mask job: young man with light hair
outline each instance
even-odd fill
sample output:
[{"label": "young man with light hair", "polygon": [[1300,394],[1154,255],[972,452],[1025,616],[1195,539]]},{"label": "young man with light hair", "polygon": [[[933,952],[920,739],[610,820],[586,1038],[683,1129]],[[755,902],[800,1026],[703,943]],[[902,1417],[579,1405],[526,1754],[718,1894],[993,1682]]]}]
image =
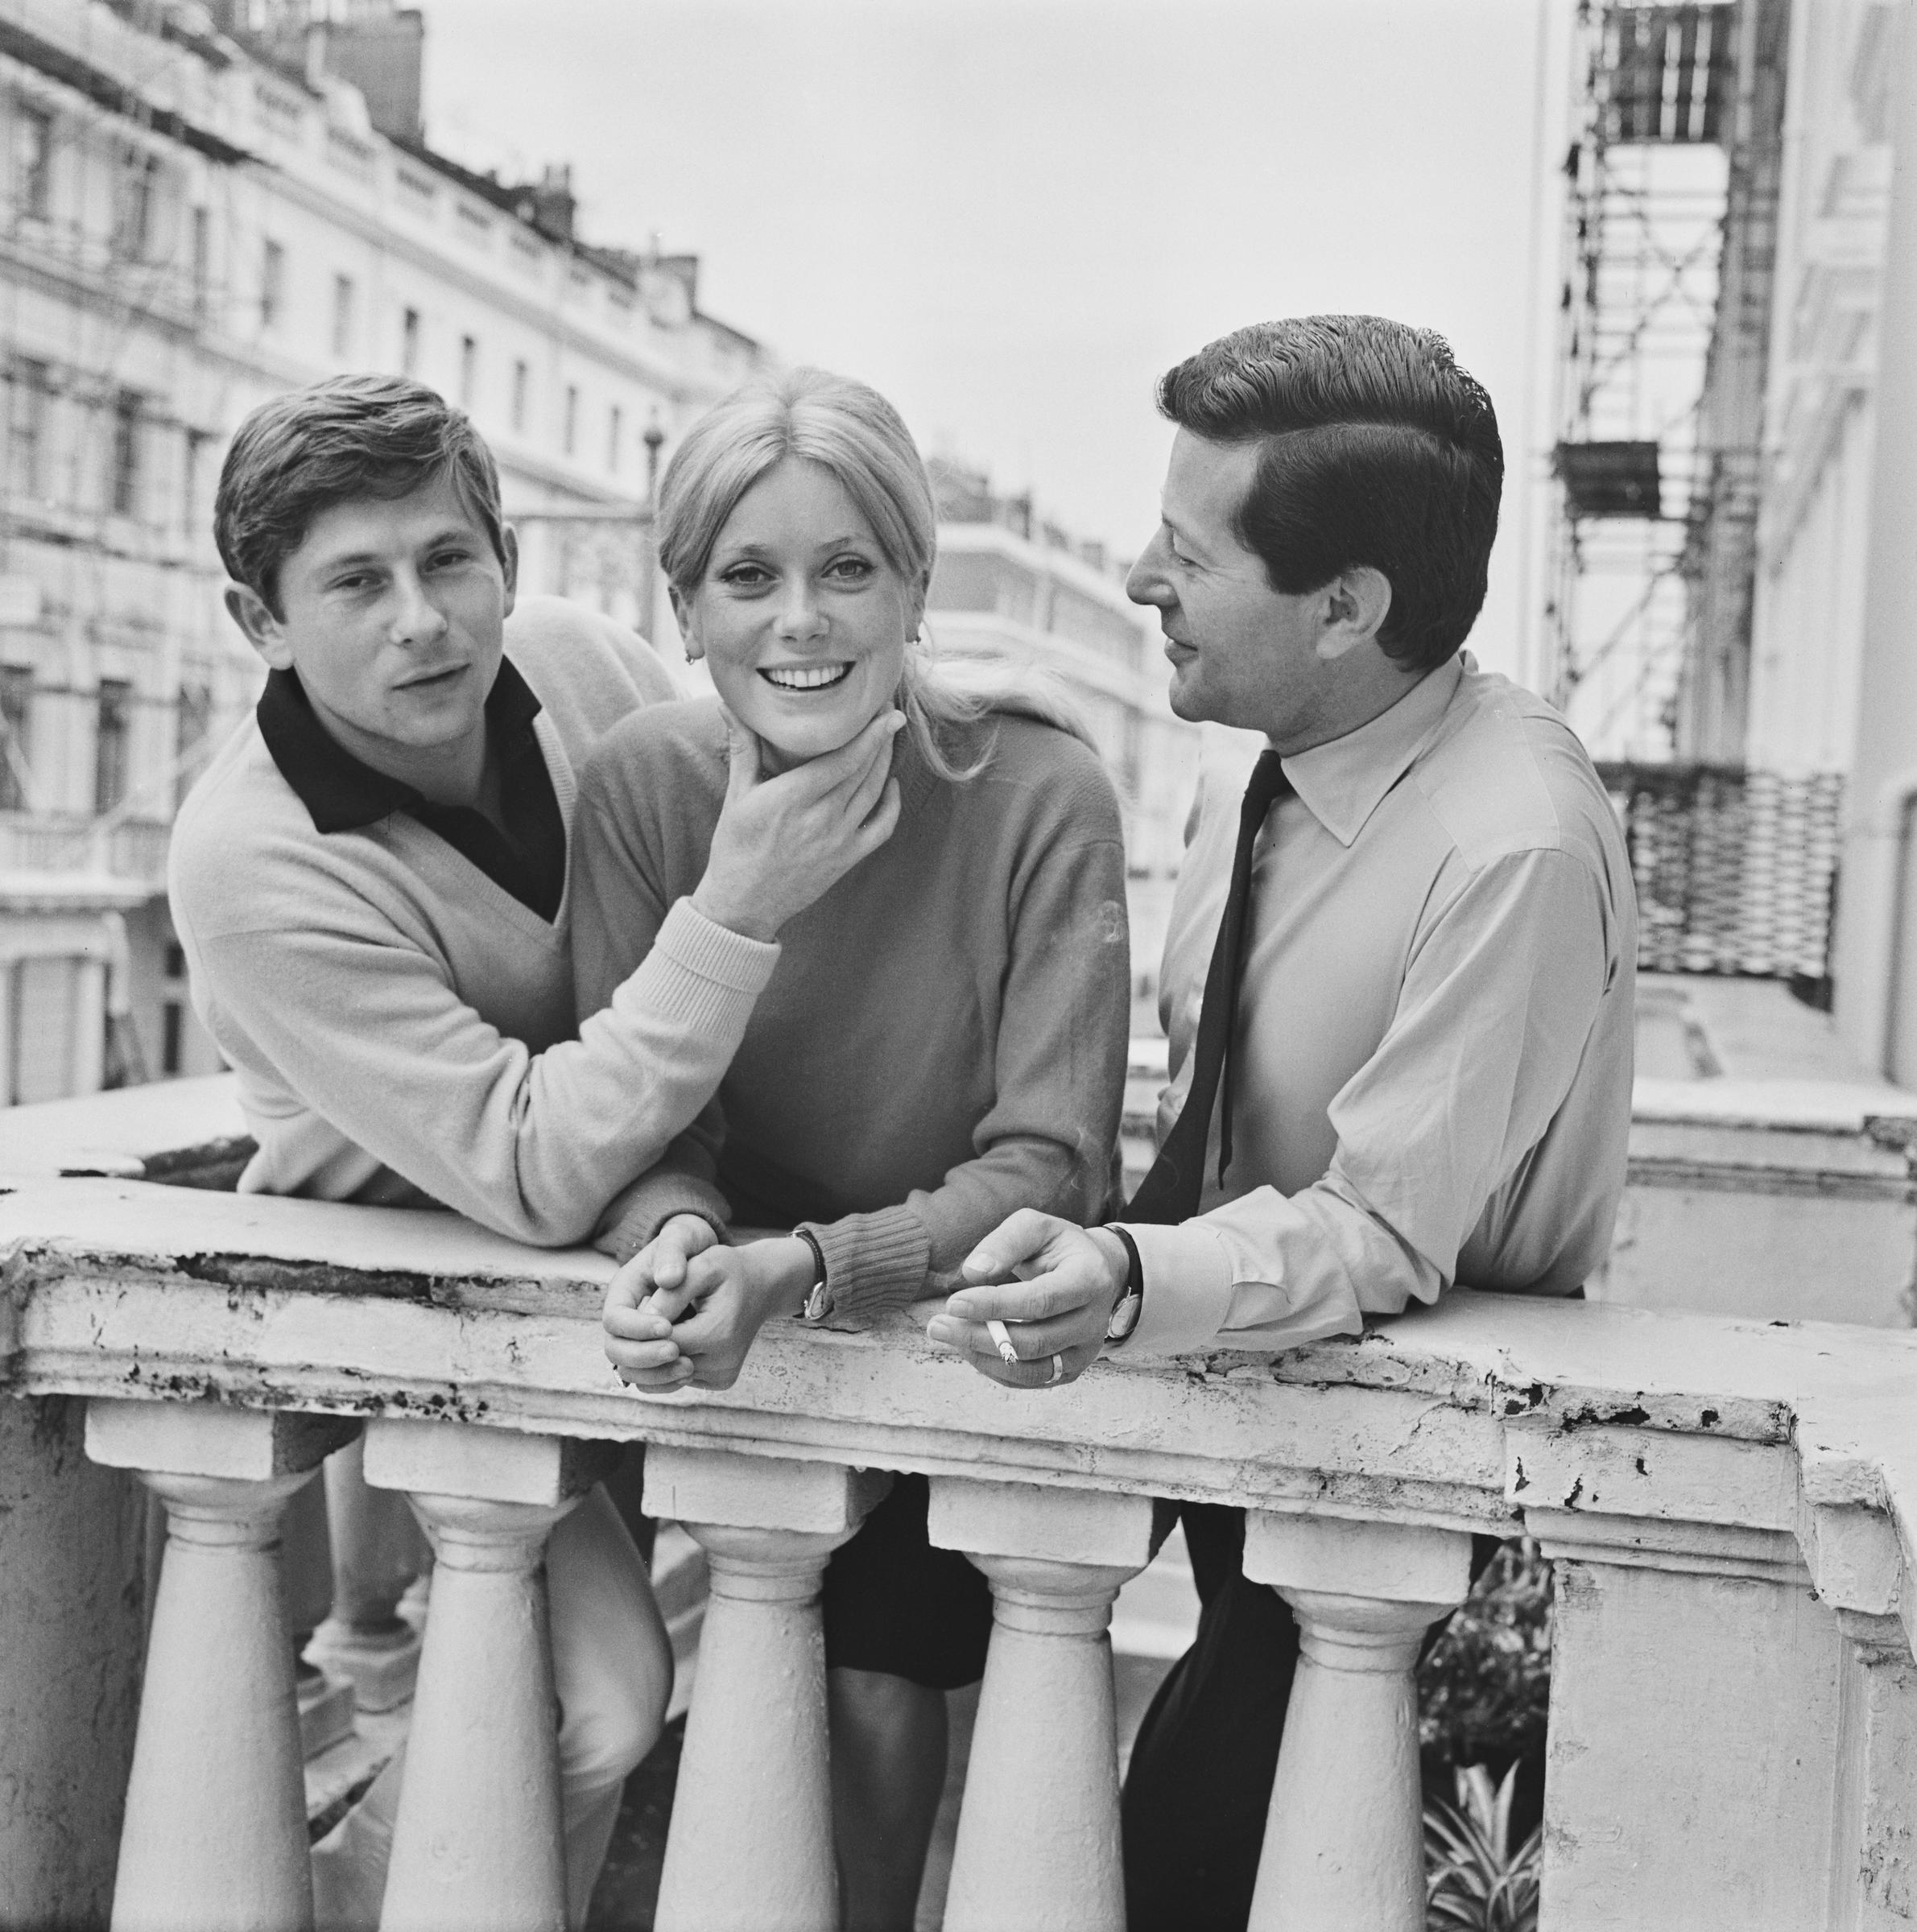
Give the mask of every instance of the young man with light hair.
[{"label": "young man with light hair", "polygon": [[[600,736],[634,708],[679,695],[662,664],[614,624],[552,598],[515,609],[517,554],[490,453],[465,416],[417,382],[355,375],[275,398],[241,425],[224,467],[214,512],[231,615],[270,668],[255,716],[217,753],[180,812],[171,857],[171,897],[198,1013],[233,1067],[256,1147],[241,1190],[398,1206],[444,1205],[514,1239],[557,1245],[589,1239],[613,1198],[651,1166],[713,1096],[779,955],[778,929],[891,833],[898,793],[888,778],[893,717],[882,717],[834,757],[766,780],[750,734],[735,733],[726,802],[706,872],[605,1011],[577,1023],[568,932],[568,842],[576,767]],[[602,1489],[554,1530],[547,1555],[570,1923],[582,1923],[626,1777],[656,1738],[671,1684],[671,1658],[641,1558]],[[320,1926],[376,1926],[401,1771],[397,1761],[314,1854]]]}]

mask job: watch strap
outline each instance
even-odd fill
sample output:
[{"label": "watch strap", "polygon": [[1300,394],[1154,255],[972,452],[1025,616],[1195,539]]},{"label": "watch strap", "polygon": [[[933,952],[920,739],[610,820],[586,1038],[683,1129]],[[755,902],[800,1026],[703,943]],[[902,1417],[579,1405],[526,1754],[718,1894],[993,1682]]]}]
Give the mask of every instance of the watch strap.
[{"label": "watch strap", "polygon": [[822,1247],[812,1229],[801,1225],[793,1230],[795,1236],[806,1245],[814,1260],[814,1279],[800,1312],[804,1319],[815,1323],[822,1320],[829,1311],[829,1300],[827,1292],[827,1265]]},{"label": "watch strap", "polygon": [[[1105,1229],[1118,1239],[1126,1255],[1127,1269],[1124,1289],[1114,1302],[1105,1336],[1106,1344],[1122,1342],[1135,1329],[1142,1309],[1144,1286],[1142,1260],[1134,1237],[1124,1226],[1116,1224],[1105,1224]],[[1138,1305],[1122,1331],[1115,1330],[1119,1311],[1128,1302],[1135,1301]]]}]

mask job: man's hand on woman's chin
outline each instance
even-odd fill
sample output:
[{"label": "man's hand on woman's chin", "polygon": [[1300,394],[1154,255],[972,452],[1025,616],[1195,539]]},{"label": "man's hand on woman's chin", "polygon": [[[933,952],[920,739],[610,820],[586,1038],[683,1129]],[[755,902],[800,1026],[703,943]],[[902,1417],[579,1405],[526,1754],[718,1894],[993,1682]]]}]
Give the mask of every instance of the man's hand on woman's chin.
[{"label": "man's hand on woman's chin", "polygon": [[758,1331],[773,1314],[800,1307],[814,1278],[812,1250],[795,1236],[775,1237],[734,1247],[717,1245],[714,1236],[695,1252],[676,1256],[678,1279],[670,1286],[655,1281],[651,1270],[675,1259],[670,1250],[649,1261],[674,1231],[697,1217],[675,1216],[651,1245],[621,1270],[609,1289],[603,1320],[608,1332],[607,1354],[622,1379],[639,1389],[663,1393],[688,1386],[725,1389],[735,1383]]},{"label": "man's hand on woman's chin", "polygon": [[[962,1266],[970,1286],[955,1293],[928,1327],[928,1340],[965,1354],[980,1373],[1008,1386],[1027,1389],[1060,1385],[1076,1379],[1101,1353],[1114,1304],[1126,1286],[1127,1259],[1118,1238],[1101,1229],[1087,1230],[1061,1219],[1027,1209],[1013,1214],[973,1251]],[[987,1323],[1002,1323],[1017,1360],[1007,1363]]]},{"label": "man's hand on woman's chin", "polygon": [[714,923],[749,938],[770,943],[790,918],[809,907],[845,873],[889,840],[899,821],[901,792],[891,774],[894,740],[906,722],[903,712],[888,708],[841,749],[773,776],[765,774],[759,739],[729,715],[729,788],[711,843],[706,870],[691,898],[694,908]]}]

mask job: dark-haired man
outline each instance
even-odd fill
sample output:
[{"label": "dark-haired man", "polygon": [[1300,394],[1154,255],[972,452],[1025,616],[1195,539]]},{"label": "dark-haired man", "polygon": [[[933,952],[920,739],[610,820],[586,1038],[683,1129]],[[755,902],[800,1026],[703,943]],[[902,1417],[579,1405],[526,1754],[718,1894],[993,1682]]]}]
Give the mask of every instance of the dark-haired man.
[{"label": "dark-haired man", "polygon": [[[198,1013],[233,1067],[256,1148],[242,1190],[389,1204],[444,1203],[511,1237],[554,1245],[586,1239],[613,1198],[651,1165],[713,1096],[778,957],[777,931],[890,835],[898,808],[890,771],[894,713],[834,755],[765,780],[756,740],[737,733],[727,795],[704,877],[667,914],[652,951],[600,1013],[576,1026],[566,905],[575,770],[601,735],[638,706],[678,695],[662,664],[611,622],[549,597],[514,613],[517,557],[491,454],[466,417],[423,385],[390,376],[351,376],[273,399],[242,423],[224,464],[214,512],[231,615],[271,669],[255,716],[217,753],[182,808],[172,840],[171,896]],[[671,1684],[671,1654],[638,1551],[602,1489],[555,1530],[547,1551],[570,1926],[582,1923],[627,1774],[656,1738]],[[400,1779],[397,1760],[313,1853],[317,1922],[324,1932],[377,1925]],[[682,1205],[717,1212],[695,1183]]]},{"label": "dark-haired man", "polygon": [[[1127,588],[1160,613],[1178,714],[1258,731],[1267,744],[1254,773],[1205,771],[1168,939],[1160,990],[1174,1076],[1159,1104],[1158,1159],[1118,1222],[1084,1231],[1033,1212],[1012,1217],[974,1252],[963,1290],[929,1331],[998,1381],[1033,1387],[1069,1379],[1109,1345],[1130,1355],[1286,1348],[1436,1298],[1448,1286],[1568,1295],[1605,1255],[1624,1177],[1632,1061],[1635,911],[1627,858],[1612,809],[1580,744],[1548,706],[1460,654],[1484,597],[1503,455],[1489,398],[1435,335],[1373,317],[1314,316],[1251,328],[1215,342],[1164,377],[1159,404],[1177,426],[1159,524]],[[1162,1687],[1134,1750],[1125,1799],[1127,1901],[1132,1932],[1246,1924],[1298,1643],[1295,1621],[1277,1593],[1242,1577],[1242,1512],[1186,1505],[1184,1525],[1203,1604],[1198,1641]],[[1017,1364],[1002,1362],[988,1320],[1013,1338]]]}]

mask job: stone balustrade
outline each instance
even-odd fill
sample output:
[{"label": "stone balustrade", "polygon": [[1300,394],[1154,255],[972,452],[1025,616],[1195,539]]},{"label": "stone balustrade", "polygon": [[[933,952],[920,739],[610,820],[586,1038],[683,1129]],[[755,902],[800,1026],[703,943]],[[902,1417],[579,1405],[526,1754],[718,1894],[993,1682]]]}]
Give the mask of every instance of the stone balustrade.
[{"label": "stone balustrade", "polygon": [[[709,1554],[712,1589],[658,1909],[661,1928],[830,1928],[835,1924],[818,1596],[821,1567],[898,1471],[930,1476],[935,1540],[969,1554],[992,1581],[996,1620],[947,1902],[950,1927],[1114,1928],[1122,1925],[1108,1620],[1113,1592],[1151,1558],[1156,1496],[1246,1505],[1246,1568],[1291,1601],[1303,1637],[1253,1919],[1266,1932],[1415,1932],[1423,1916],[1412,1665],[1424,1631],[1465,1594],[1471,1534],[1530,1530],[1557,1567],[1542,1920],[1548,1932],[1882,1930],[1917,1918],[1917,1336],[1460,1293],[1353,1340],[1259,1358],[1101,1364],[1068,1389],[1014,1393],[928,1345],[910,1323],[854,1335],[774,1324],[731,1391],[641,1398],[616,1382],[599,1348],[600,1257],[518,1249],[448,1216],[275,1201],[101,1178],[23,1180],[1,1199],[0,1378],[11,1389],[0,1477],[35,1505],[0,1513],[0,1614],[33,1602],[36,1724],[0,1723],[0,1789],[25,1794],[0,1821],[0,1923],[77,1918],[112,1889],[116,1927],[298,1926],[309,1922],[291,1658],[283,1637],[277,1524],[324,1453],[362,1431],[366,1484],[411,1496],[437,1551],[384,1923],[558,1928],[564,1906],[540,1549],[617,1439],[647,1439],[648,1507],[684,1524]],[[134,1741],[111,1712],[138,1676],[138,1637],[137,1537],[126,1531],[116,1470],[163,1499],[170,1521]]]}]

